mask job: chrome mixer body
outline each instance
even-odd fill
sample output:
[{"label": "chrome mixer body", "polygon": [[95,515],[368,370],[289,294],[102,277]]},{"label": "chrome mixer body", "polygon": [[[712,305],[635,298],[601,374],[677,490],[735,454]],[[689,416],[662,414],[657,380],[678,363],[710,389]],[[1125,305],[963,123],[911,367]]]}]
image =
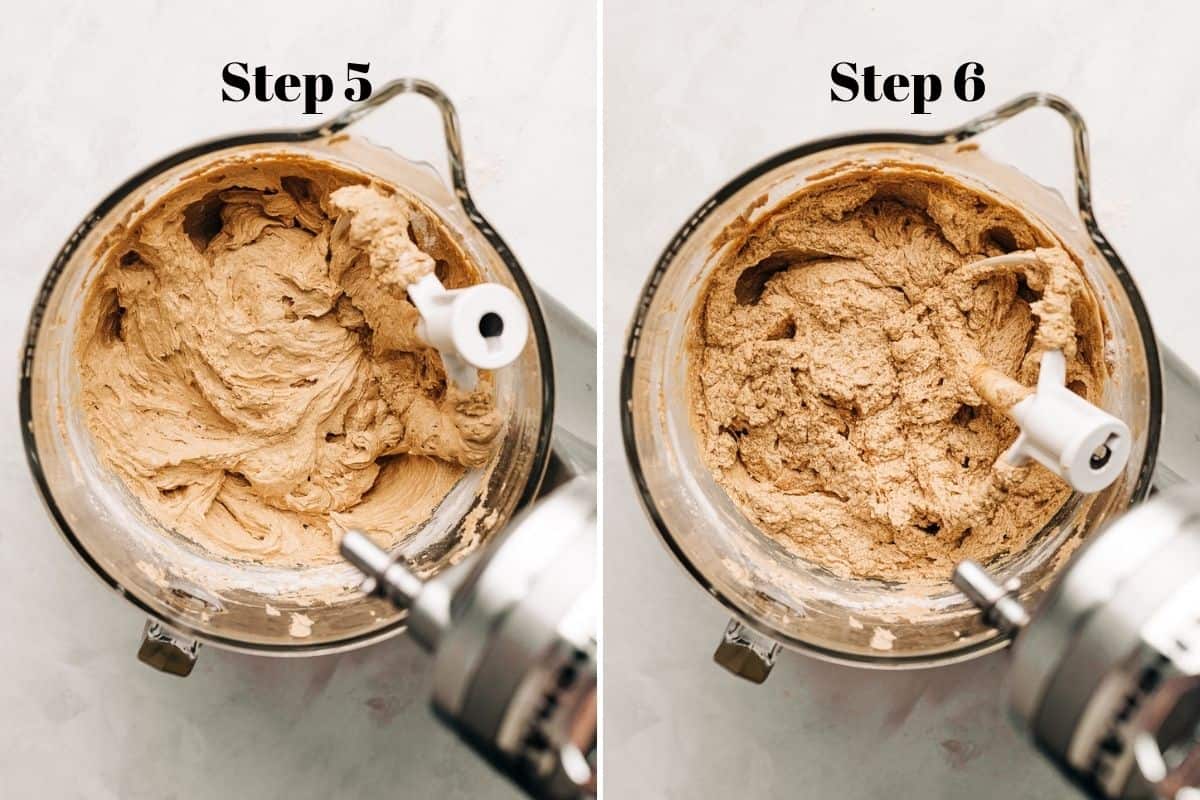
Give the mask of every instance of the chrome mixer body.
[{"label": "chrome mixer body", "polygon": [[1057,766],[1089,795],[1100,798],[1157,798],[1191,800],[1200,796],[1200,605],[1200,491],[1191,486],[1160,495],[1128,512],[1100,533],[1075,556],[1036,609],[1028,613],[1014,598],[1016,587],[999,585],[978,565],[966,561],[955,570],[955,583],[980,607],[987,622],[1015,637],[1010,677],[1012,714],[1018,725]]},{"label": "chrome mixer body", "polygon": [[597,662],[596,651],[599,592],[596,570],[596,495],[593,457],[586,447],[578,447],[579,461],[566,464],[561,441],[548,479],[575,474],[522,512],[488,547],[473,558],[424,582],[361,534],[353,531],[343,539],[342,553],[368,576],[366,588],[409,612],[409,634],[432,654],[434,661],[433,709],[438,716],[475,750],[534,797],[552,800],[596,795]]}]

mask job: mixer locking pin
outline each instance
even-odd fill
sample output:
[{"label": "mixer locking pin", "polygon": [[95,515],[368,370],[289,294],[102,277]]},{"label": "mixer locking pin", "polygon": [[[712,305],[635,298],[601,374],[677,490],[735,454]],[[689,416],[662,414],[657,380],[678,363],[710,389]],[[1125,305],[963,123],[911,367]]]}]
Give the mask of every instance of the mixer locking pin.
[{"label": "mixer locking pin", "polygon": [[1007,635],[1014,634],[1029,623],[1029,615],[1016,597],[1021,584],[1015,579],[1010,579],[1002,585],[997,583],[983,567],[970,559],[957,564],[951,580],[983,613],[985,621]]}]

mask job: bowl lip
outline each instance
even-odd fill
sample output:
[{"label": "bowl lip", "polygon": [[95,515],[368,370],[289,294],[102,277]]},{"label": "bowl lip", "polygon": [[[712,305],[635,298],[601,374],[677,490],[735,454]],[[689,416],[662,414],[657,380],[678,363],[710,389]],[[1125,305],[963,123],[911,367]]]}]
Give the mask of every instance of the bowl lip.
[{"label": "bowl lip", "polygon": [[[622,443],[640,502],[660,540],[682,568],[741,623],[788,648],[821,660],[843,665],[877,669],[913,669],[939,667],[967,661],[1009,646],[1012,637],[997,631],[991,636],[959,649],[913,655],[875,655],[838,650],[782,632],[756,616],[755,612],[713,585],[670,532],[650,490],[640,464],[633,413],[633,382],[641,334],[652,301],[663,276],[679,251],[706,220],[731,197],[756,179],[789,163],[827,150],[858,145],[916,145],[925,147],[961,143],[965,137],[958,130],[927,132],[880,129],[845,133],[814,139],[777,153],[754,164],[720,187],[683,223],[661,253],[639,294],[626,336],[619,387]],[[1097,251],[1117,277],[1127,295],[1143,342],[1149,388],[1149,422],[1145,455],[1128,506],[1139,503],[1149,492],[1158,450],[1162,412],[1162,378],[1157,342],[1142,296],[1125,265],[1097,225],[1090,209],[1079,215]]]},{"label": "bowl lip", "polygon": [[[344,126],[333,130],[318,128],[251,131],[208,140],[177,150],[133,174],[96,205],[75,227],[55,257],[40,286],[31,309],[22,350],[18,391],[18,411],[26,459],[43,505],[59,533],[90,571],[150,618],[193,639],[230,651],[269,656],[308,656],[343,652],[372,644],[402,633],[406,627],[406,615],[402,613],[396,620],[381,627],[353,635],[316,642],[276,643],[255,642],[217,635],[168,618],[125,587],[116,577],[108,573],[79,540],[54,499],[54,493],[41,466],[33,420],[32,395],[32,365],[47,303],[68,261],[93,229],[117,205],[146,182],[185,162],[226,150],[261,144],[297,144],[345,138]],[[492,247],[508,269],[527,307],[542,374],[542,413],[529,474],[515,508],[526,506],[537,494],[549,460],[555,401],[553,362],[547,330],[536,292],[512,250],[476,207],[465,187],[452,190],[471,224]]]}]

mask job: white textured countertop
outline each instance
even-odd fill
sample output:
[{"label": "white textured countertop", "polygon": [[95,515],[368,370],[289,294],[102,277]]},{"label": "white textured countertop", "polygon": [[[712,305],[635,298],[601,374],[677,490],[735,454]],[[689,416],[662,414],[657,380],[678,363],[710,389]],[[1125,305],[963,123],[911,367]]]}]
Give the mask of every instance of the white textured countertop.
[{"label": "white textured countertop", "polygon": [[[1196,21],[1172,15],[1168,4],[1104,5],[1080,2],[979,4],[810,2],[714,4],[702,14],[694,3],[608,0],[605,21],[605,402],[605,774],[610,798],[1045,798],[1074,796],[1074,791],[1011,730],[1001,701],[1005,653],[951,668],[921,672],[883,673],[835,667],[785,652],[766,684],[756,687],[730,676],[710,661],[728,616],[676,564],[659,543],[631,491],[615,411],[622,341],[641,283],[676,230],[714,190],[758,160],[809,139],[858,128],[947,128],[1028,90],[1059,92],[1080,108],[1090,128],[1096,217],[1141,286],[1161,338],[1192,364],[1200,367],[1200,264],[1194,250],[1195,194],[1200,187],[1200,111],[1192,85],[1200,60],[1192,40]],[[945,78],[964,60],[985,64],[986,97],[974,105],[943,98],[925,118],[886,103],[831,104],[829,69],[843,59],[893,72],[937,72]],[[1066,126],[1049,112],[1039,111],[1012,125],[1029,131],[1008,140],[1009,130],[981,140],[985,148],[1047,183],[1066,187],[1070,152]]]},{"label": "white textured countertop", "polygon": [[[5,145],[0,151],[5,248],[0,323],[10,368],[1,373],[0,481],[5,521],[0,527],[0,798],[365,797],[511,798],[519,795],[434,721],[427,707],[430,665],[414,645],[402,639],[344,656],[284,661],[236,656],[205,647],[192,676],[183,680],[158,674],[135,660],[143,619],[78,563],[49,523],[29,475],[19,435],[16,408],[17,356],[34,293],[57,250],[84,214],[117,184],[151,161],[198,140],[241,130],[313,124],[288,105],[220,102],[220,67],[233,59],[266,64],[277,71],[344,73],[346,61],[368,61],[374,85],[407,74],[435,80],[458,105],[474,198],[536,281],[594,324],[595,162],[595,11],[581,4],[424,3],[24,3],[0,29],[0,72],[5,88]],[[362,125],[367,137],[444,168],[438,117],[424,100],[396,101]]]}]

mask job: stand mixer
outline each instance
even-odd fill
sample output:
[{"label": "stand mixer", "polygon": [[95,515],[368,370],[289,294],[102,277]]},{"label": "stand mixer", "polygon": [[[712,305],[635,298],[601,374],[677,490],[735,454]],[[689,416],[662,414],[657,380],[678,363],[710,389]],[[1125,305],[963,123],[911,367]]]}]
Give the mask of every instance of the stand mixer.
[{"label": "stand mixer", "polygon": [[[629,334],[621,385],[623,439],[643,505],[667,547],[688,572],[729,610],[732,617],[716,650],[715,662],[741,678],[762,683],[785,646],[825,660],[874,668],[926,667],[966,660],[1000,648],[1013,641],[1012,700],[1016,721],[1077,784],[1096,797],[1194,798],[1200,760],[1200,696],[1195,655],[1200,617],[1200,553],[1196,523],[1200,499],[1194,492],[1164,495],[1139,505],[1154,490],[1200,479],[1200,379],[1156,340],[1134,282],[1094,221],[1086,129],[1078,112],[1060,97],[1031,93],[951,130],[930,134],[885,131],[837,136],[793,148],[745,171],[706,201],[666,248],[644,290]],[[1079,405],[1051,385],[1062,383],[1053,352],[1043,359],[1045,385],[1009,412],[1023,432],[1006,457],[1014,462],[1034,457],[1092,500],[1086,514],[1067,506],[1025,553],[985,566],[963,562],[946,590],[920,596],[913,619],[894,587],[871,581],[846,581],[787,563],[734,509],[696,456],[680,390],[685,358],[680,356],[677,309],[693,308],[698,278],[724,245],[721,231],[747,209],[746,220],[771,207],[839,160],[900,157],[929,158],[934,167],[978,180],[1037,213],[1081,258],[1114,332],[1113,357],[1123,386],[1103,400],[1104,419],[1090,416],[1095,407],[1049,409],[1056,402]],[[1059,113],[1072,129],[1077,214],[1058,195],[981,156],[971,139],[1027,110],[1040,107]],[[893,649],[873,650],[866,641],[872,629],[899,620]],[[1065,567],[1060,557],[1086,536],[1088,541]],[[1074,424],[1090,438],[1067,435]]]},{"label": "stand mixer", "polygon": [[[47,509],[69,545],[92,571],[148,617],[138,658],[159,671],[186,677],[205,644],[254,654],[292,657],[340,652],[375,643],[408,629],[436,657],[435,709],[468,743],[535,797],[577,797],[595,792],[596,636],[599,597],[595,566],[595,333],[554,299],[534,290],[509,248],[476,208],[467,187],[456,113],[447,96],[427,81],[402,78],[316,128],[244,134],[187,148],[144,169],[100,203],[72,234],[51,267],[31,315],[21,377],[20,411],[28,460]],[[491,465],[464,476],[423,530],[397,552],[387,554],[358,532],[348,534],[342,553],[352,562],[293,569],[222,561],[147,523],[99,467],[70,400],[79,387],[70,362],[72,332],[82,288],[112,229],[198,165],[262,151],[281,151],[326,159],[401,187],[453,229],[480,267],[484,283],[449,291],[431,274],[407,287],[421,316],[417,334],[442,354],[450,380],[469,389],[481,368],[491,370],[508,425]],[[440,112],[450,169],[449,186],[431,169],[344,133],[346,129],[390,100],[411,93],[430,99]],[[486,521],[485,536],[469,536],[465,521],[471,515]],[[298,636],[287,624],[301,614],[305,622]]]}]

